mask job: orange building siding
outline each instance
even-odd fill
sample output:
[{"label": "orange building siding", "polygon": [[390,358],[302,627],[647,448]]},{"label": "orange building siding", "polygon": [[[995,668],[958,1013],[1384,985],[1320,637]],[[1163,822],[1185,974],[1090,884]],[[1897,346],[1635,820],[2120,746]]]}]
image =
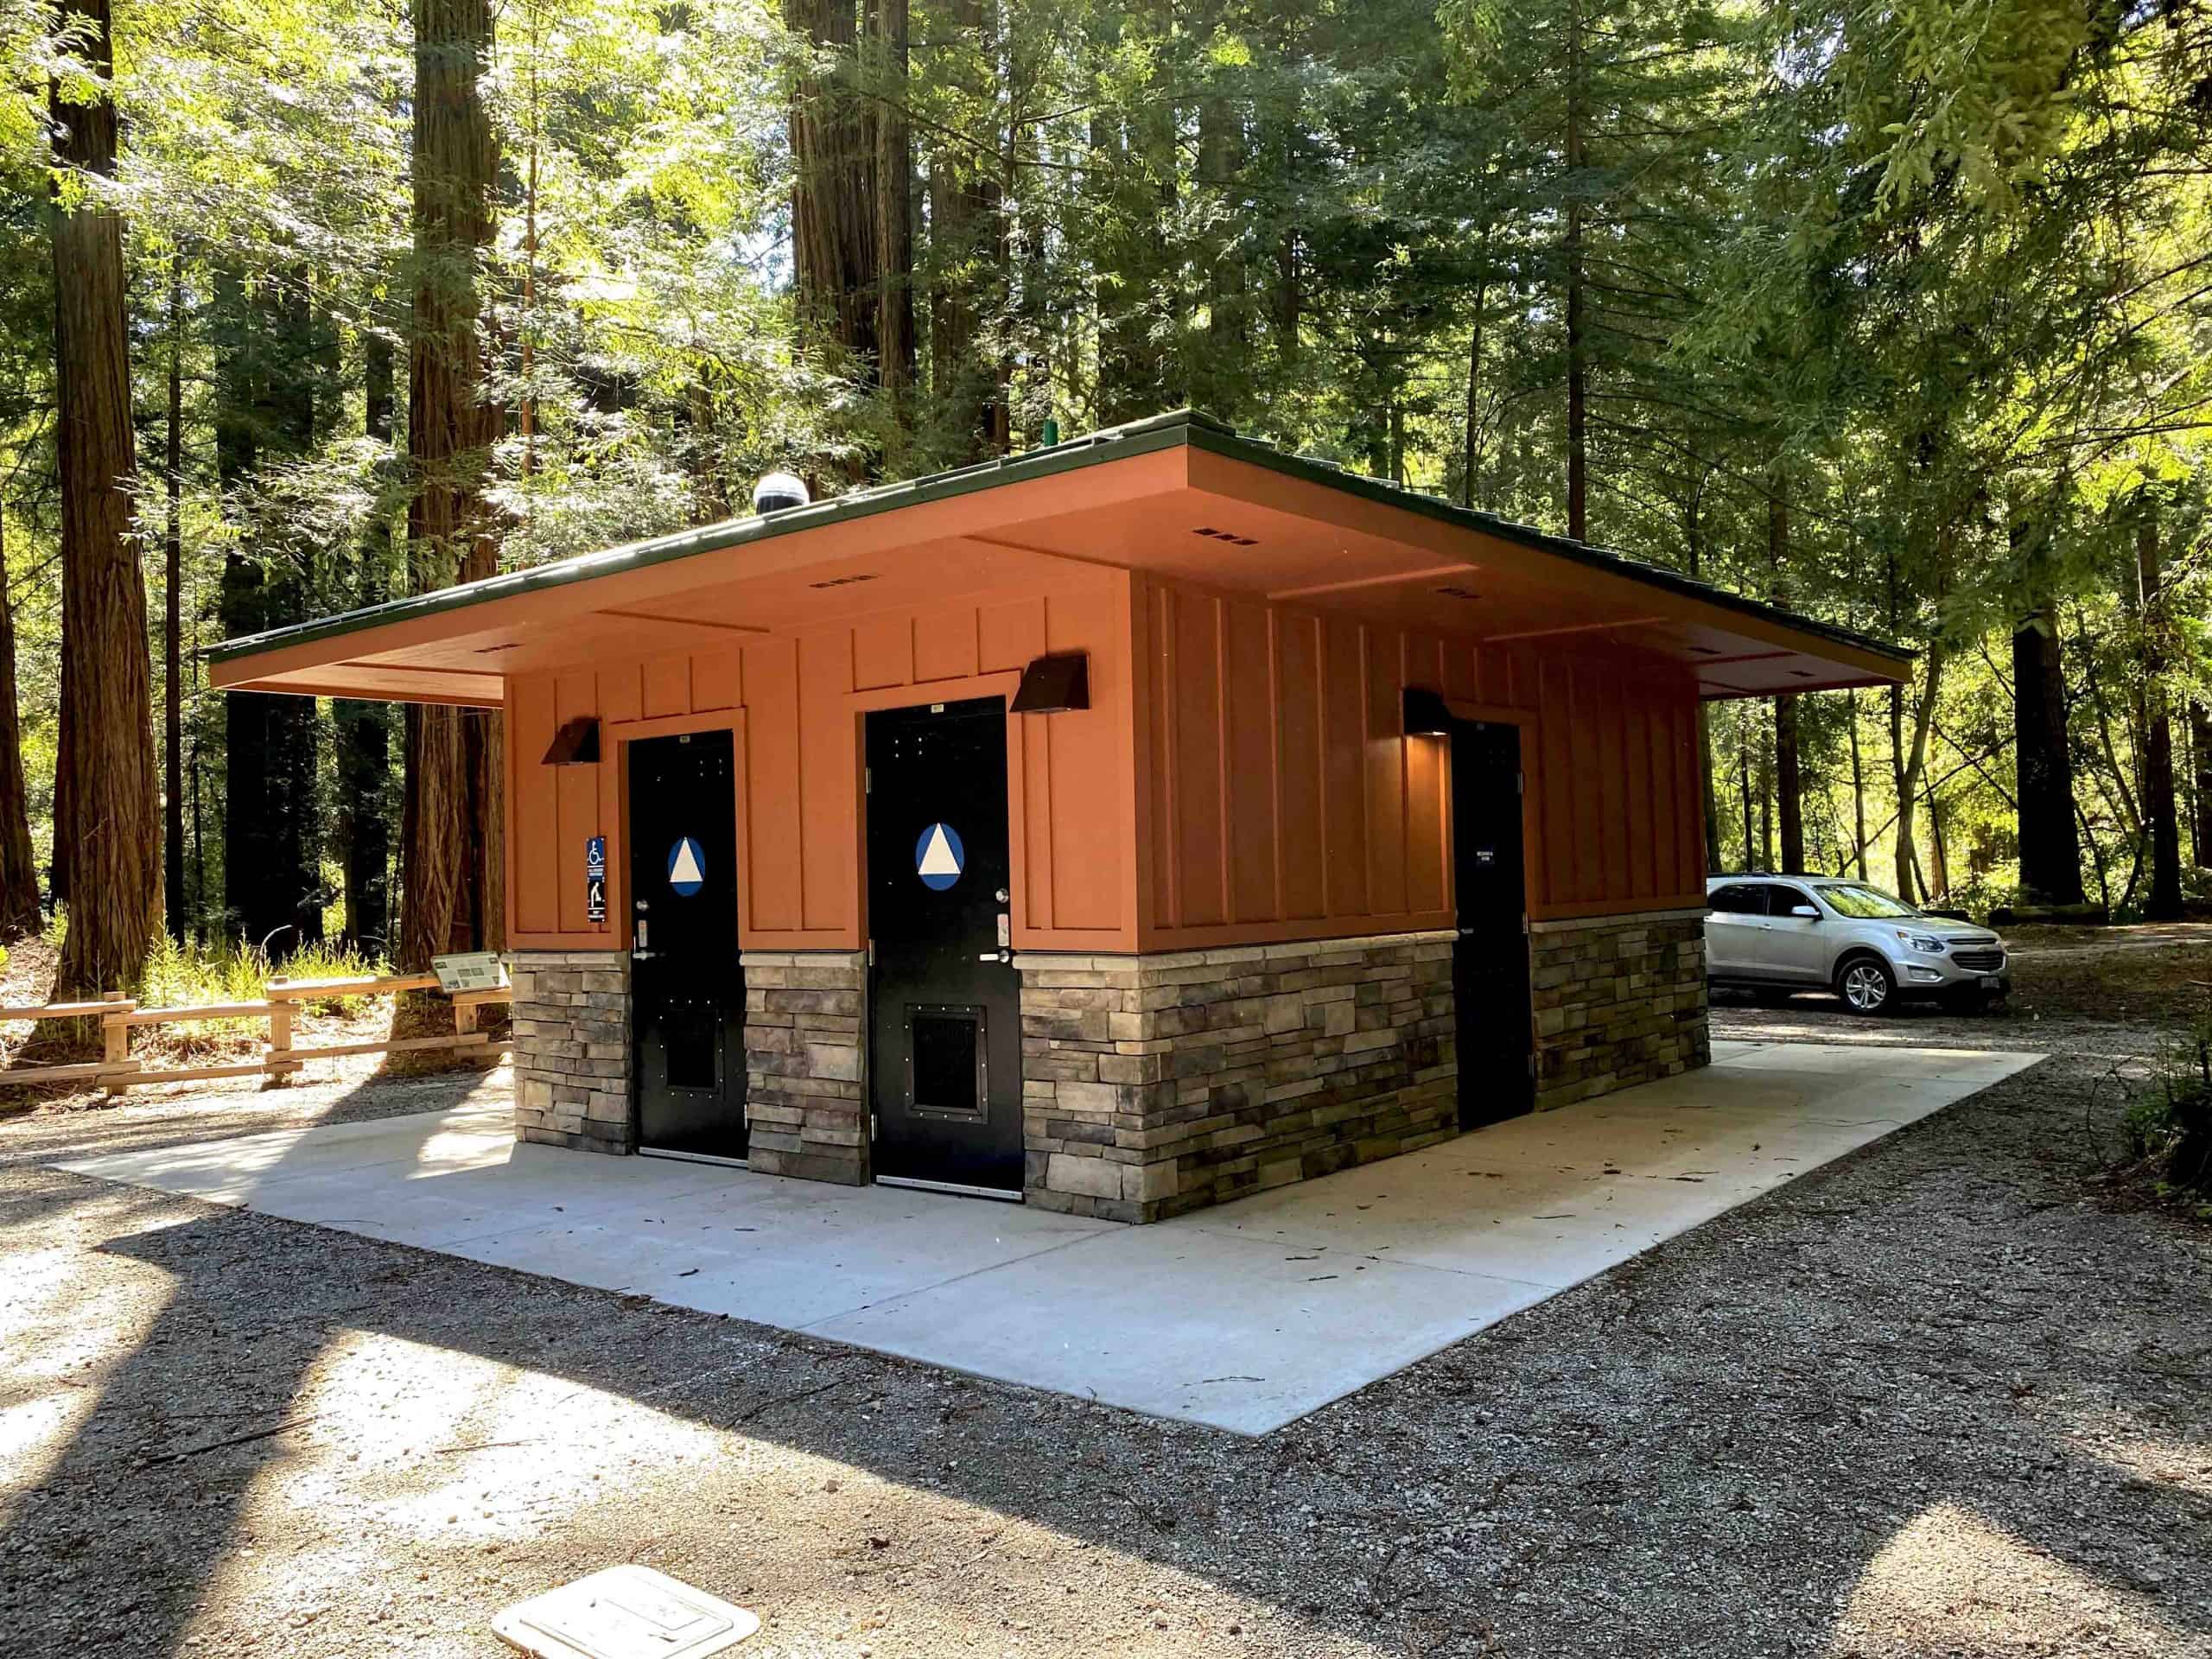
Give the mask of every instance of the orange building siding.
[{"label": "orange building siding", "polygon": [[[1019,669],[1047,650],[1088,652],[1092,708],[1041,719],[1008,718],[1016,943],[1033,949],[1128,950],[1135,948],[1135,895],[1123,832],[1133,785],[1127,577],[1116,571],[1084,572],[1047,592],[865,618],[836,629],[753,639],[720,651],[677,652],[510,680],[508,709],[509,939],[523,949],[619,948],[626,943],[626,854],[623,843],[621,742],[683,729],[731,728],[737,751],[741,944],[752,949],[855,949],[862,943],[861,721],[868,709],[1012,692]],[[587,714],[601,721],[601,765],[553,767],[539,761],[561,722]],[[586,921],[582,867],[587,838],[606,836],[610,884],[606,922]]]},{"label": "orange building siding", "polygon": [[1536,919],[1693,906],[1702,903],[1702,804],[1696,768],[1696,696],[1688,677],[1646,676],[1615,662],[1531,646],[1495,649],[1139,578],[1136,624],[1149,821],[1140,839],[1147,868],[1141,946],[1147,950],[1448,926],[1453,923],[1446,740],[1403,734],[1402,693],[1408,685],[1441,691],[1465,714],[1522,724],[1529,912]]},{"label": "orange building siding", "polygon": [[[869,709],[1012,692],[1019,668],[1048,650],[1089,654],[1090,709],[1007,721],[1014,941],[1020,948],[1134,952],[1450,926],[1452,914],[1447,742],[1402,733],[1403,689],[1439,690],[1465,714],[1522,723],[1529,912],[1538,919],[1688,906],[1701,902],[1702,830],[1692,682],[1534,645],[1496,649],[1101,569],[1073,571],[1049,590],[861,617],[845,626],[512,678],[509,684],[509,938],[519,949],[620,948],[627,942],[620,743],[682,729],[730,728],[737,748],[741,944],[753,949],[856,949],[863,943],[861,719]],[[582,715],[601,720],[601,765],[551,768],[538,761],[560,724]],[[585,919],[584,842],[607,837],[608,918]]]}]

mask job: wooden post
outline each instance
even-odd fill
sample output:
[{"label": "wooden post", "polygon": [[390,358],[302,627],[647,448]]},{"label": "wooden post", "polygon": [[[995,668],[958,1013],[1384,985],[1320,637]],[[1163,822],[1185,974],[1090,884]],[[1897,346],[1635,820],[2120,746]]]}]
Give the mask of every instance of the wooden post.
[{"label": "wooden post", "polygon": [[477,1003],[455,1001],[453,1008],[456,1036],[464,1036],[474,1033],[477,1027],[478,1007]]},{"label": "wooden post", "polygon": [[270,1027],[268,1061],[271,1082],[287,1080],[297,1068],[297,1062],[287,1062],[292,1049],[292,1023],[294,1006],[289,1001],[274,1001],[268,1014]]},{"label": "wooden post", "polygon": [[[115,1011],[103,1015],[103,1065],[119,1071],[128,1066],[129,1026]],[[111,1077],[103,1076],[105,1097],[111,1100],[124,1097],[127,1092],[127,1085]],[[109,990],[102,1000],[110,1004],[125,1003],[129,1001],[121,990]]]}]

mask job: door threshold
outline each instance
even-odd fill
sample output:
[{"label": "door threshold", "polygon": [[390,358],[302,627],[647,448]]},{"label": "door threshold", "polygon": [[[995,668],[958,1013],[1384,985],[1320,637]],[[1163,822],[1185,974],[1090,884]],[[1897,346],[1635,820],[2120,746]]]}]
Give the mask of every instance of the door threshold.
[{"label": "door threshold", "polygon": [[637,1150],[639,1156],[713,1165],[740,1169],[749,1169],[749,1161],[744,1158],[736,1158],[674,1149],[652,1148],[640,1146]]},{"label": "door threshold", "polygon": [[875,1184],[1018,1204],[1024,1201],[1023,1192],[918,1178],[877,1175]]}]

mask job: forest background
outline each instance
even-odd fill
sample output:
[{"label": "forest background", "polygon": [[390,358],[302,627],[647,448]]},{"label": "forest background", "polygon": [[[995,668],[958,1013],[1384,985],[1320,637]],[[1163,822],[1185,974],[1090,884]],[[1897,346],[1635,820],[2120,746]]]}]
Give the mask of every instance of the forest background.
[{"label": "forest background", "polygon": [[1627,552],[1916,649],[1908,686],[1713,707],[1706,736],[1711,868],[1843,871],[1975,913],[2023,902],[2164,918],[2212,895],[2212,544],[2205,449],[2212,401],[2212,22],[2203,4],[1928,0],[15,0],[0,31],[0,935],[40,931],[66,909],[60,994],[138,984],[151,954],[241,945],[281,957],[330,938],[402,963],[499,941],[497,715],[209,692],[199,652],[216,640],[742,512],[758,474],[792,467],[823,496],[1188,404],[1290,448]]}]

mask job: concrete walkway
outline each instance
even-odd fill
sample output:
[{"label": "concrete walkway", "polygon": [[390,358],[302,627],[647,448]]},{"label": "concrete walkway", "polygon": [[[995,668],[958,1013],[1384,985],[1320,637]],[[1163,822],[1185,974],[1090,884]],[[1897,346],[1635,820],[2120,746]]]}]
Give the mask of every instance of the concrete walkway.
[{"label": "concrete walkway", "polygon": [[1251,1434],[1268,1432],[1867,1142],[2034,1064],[2039,1055],[1975,1051],[1721,1042],[1711,1069],[1489,1128],[1421,1152],[1154,1226],[1129,1228],[893,1187],[840,1188],[665,1160],[601,1158],[515,1144],[505,1111],[467,1109],[58,1162],[59,1167],[846,1342],[989,1376]]}]

